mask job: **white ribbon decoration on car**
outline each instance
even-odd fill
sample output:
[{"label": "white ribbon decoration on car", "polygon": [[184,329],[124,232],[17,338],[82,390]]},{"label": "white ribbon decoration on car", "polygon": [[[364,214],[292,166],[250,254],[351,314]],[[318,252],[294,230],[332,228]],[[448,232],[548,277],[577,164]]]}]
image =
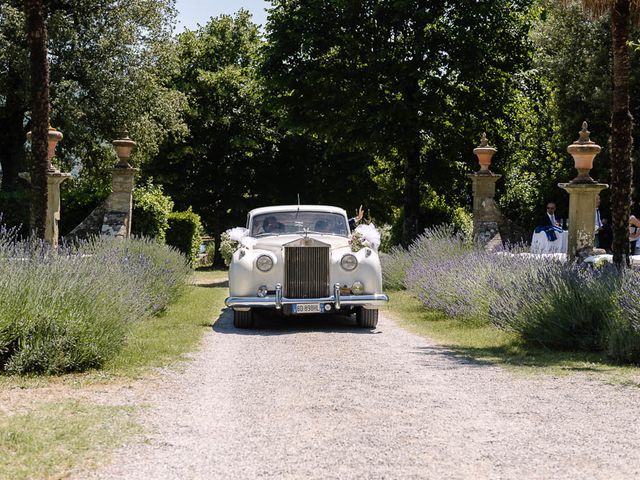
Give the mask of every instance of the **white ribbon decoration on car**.
[{"label": "white ribbon decoration on car", "polygon": [[381,236],[375,225],[371,223],[372,224],[362,224],[356,227],[355,232],[360,233],[364,239],[370,244],[373,249],[377,251],[378,247],[380,246],[381,240]]}]

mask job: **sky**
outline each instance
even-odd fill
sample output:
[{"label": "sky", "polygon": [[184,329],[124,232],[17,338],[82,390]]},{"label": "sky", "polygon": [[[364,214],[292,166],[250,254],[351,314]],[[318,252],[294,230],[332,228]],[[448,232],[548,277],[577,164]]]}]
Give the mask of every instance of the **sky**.
[{"label": "sky", "polygon": [[263,25],[266,23],[266,13],[264,9],[270,6],[270,2],[263,0],[176,0],[176,7],[179,13],[177,18],[178,22],[176,33],[182,32],[186,28],[195,29],[198,24],[202,25],[206,24],[211,17],[217,16],[223,14],[232,14],[243,8],[252,13],[254,22]]}]

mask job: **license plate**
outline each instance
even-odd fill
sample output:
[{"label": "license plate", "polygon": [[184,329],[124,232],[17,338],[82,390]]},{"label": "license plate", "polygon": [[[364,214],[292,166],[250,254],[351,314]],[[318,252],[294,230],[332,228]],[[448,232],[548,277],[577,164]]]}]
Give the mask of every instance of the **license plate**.
[{"label": "license plate", "polygon": [[324,310],[322,304],[312,303],[314,304],[294,304],[292,309],[294,314],[313,313],[322,313]]}]

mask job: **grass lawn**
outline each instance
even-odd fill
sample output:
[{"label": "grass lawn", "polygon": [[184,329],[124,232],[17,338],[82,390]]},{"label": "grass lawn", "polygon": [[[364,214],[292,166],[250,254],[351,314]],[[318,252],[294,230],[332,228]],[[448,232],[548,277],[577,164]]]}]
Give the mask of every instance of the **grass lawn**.
[{"label": "grass lawn", "polygon": [[151,367],[165,366],[183,358],[184,354],[195,349],[203,334],[217,318],[228,292],[226,285],[222,283],[226,278],[226,272],[219,270],[194,272],[195,285],[189,286],[185,294],[165,312],[149,320],[135,324],[126,346],[104,368],[101,374],[111,375],[136,376],[144,373]]},{"label": "grass lawn", "polygon": [[483,362],[505,366],[516,372],[525,374],[538,373],[557,375],[575,372],[592,372],[606,382],[640,386],[640,367],[620,366],[609,362],[603,353],[569,352],[550,350],[540,346],[532,346],[519,339],[517,335],[499,330],[489,324],[451,318],[440,312],[426,310],[418,300],[406,291],[395,291],[390,293],[390,301],[386,309],[387,313],[408,329],[418,334],[432,338],[461,356]]},{"label": "grass lawn", "polygon": [[27,413],[0,417],[0,478],[5,479],[19,480],[53,478],[64,478],[77,465],[89,466],[97,465],[108,449],[118,446],[122,440],[136,434],[139,430],[132,418],[130,409],[89,404],[75,401],[65,401],[42,404],[32,411]]},{"label": "grass lawn", "polygon": [[[112,385],[126,385],[151,373],[155,367],[178,365],[185,355],[197,348],[203,336],[218,317],[228,290],[225,282],[227,272],[210,270],[194,272],[194,284],[187,287],[184,294],[162,314],[134,325],[123,349],[100,370],[54,377],[50,376],[18,377],[0,376],[0,405],[6,402],[0,412],[0,479],[65,478],[75,467],[90,468],[103,462],[111,449],[119,446],[140,432],[134,420],[135,409],[130,407],[101,405],[90,400],[92,389],[101,390]],[[51,391],[64,393],[58,398],[52,397]],[[75,396],[84,400],[67,400]]]}]

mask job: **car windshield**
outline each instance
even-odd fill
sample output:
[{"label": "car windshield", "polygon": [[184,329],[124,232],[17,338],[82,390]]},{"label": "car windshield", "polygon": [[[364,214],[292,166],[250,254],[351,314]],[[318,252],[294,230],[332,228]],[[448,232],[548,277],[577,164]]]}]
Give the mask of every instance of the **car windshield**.
[{"label": "car windshield", "polygon": [[286,212],[276,212],[261,214],[253,216],[251,226],[250,235],[254,237],[272,235],[278,235],[292,233],[301,233],[305,232],[344,236],[348,236],[348,228],[345,216],[335,213],[331,213],[316,211],[288,211]]}]

